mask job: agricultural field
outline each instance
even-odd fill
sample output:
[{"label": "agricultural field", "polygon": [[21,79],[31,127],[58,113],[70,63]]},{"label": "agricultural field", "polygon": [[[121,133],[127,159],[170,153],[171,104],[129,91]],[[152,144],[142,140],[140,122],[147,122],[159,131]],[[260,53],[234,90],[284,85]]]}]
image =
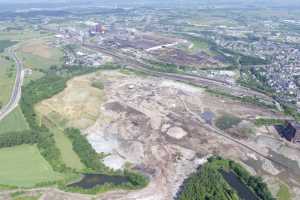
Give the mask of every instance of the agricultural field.
[{"label": "agricultural field", "polygon": [[31,187],[38,183],[58,180],[63,178],[63,176],[53,171],[51,167],[43,157],[41,156],[39,151],[36,146],[26,145],[16,146],[16,147],[0,149],[0,184],[27,187]]},{"label": "agricultural field", "polygon": [[193,18],[194,19],[191,19],[189,23],[195,26],[205,27],[208,26],[224,26],[233,27],[238,25],[238,22],[232,19],[221,16],[209,16],[204,13],[204,14],[201,15]]},{"label": "agricultural field", "polygon": [[41,36],[41,33],[36,31],[30,30],[25,29],[25,30],[20,31],[20,30],[2,31],[0,33],[0,40],[6,40],[21,41],[28,40],[33,38],[37,38]]},{"label": "agricultural field", "polygon": [[31,40],[23,45],[18,49],[18,54],[22,59],[24,63],[25,67],[30,68],[34,70],[41,70],[39,69],[45,70],[49,69],[52,65],[61,65],[62,63],[63,52],[60,49],[49,46],[48,41],[47,41],[43,39],[37,39],[35,40]]},{"label": "agricultural field", "polygon": [[80,170],[84,168],[84,166],[81,162],[80,159],[77,154],[73,151],[73,147],[71,142],[69,138],[64,134],[63,130],[60,129],[56,127],[54,127],[50,129],[54,134],[54,138],[57,146],[61,153],[62,158],[64,162],[68,167],[78,170]]},{"label": "agricultural field", "polygon": [[29,129],[28,125],[20,108],[18,107],[5,118],[1,121],[0,122],[0,135],[4,133],[11,132],[17,132],[27,130]]},{"label": "agricultural field", "polygon": [[4,52],[5,49],[16,44],[17,42],[12,41],[8,40],[0,40],[0,53]]},{"label": "agricultural field", "polygon": [[[98,8],[78,9],[79,3],[75,8],[42,10],[31,9],[21,12],[0,14],[0,46],[0,102],[3,106],[9,99],[16,73],[14,59],[6,57],[9,52],[5,48],[14,45],[10,50],[14,50],[26,70],[19,106],[4,119],[0,121],[0,200],[59,200],[63,199],[82,200],[121,200],[135,199],[176,200],[216,199],[221,200],[256,199],[267,200],[300,200],[300,149],[282,139],[273,125],[290,118],[285,116],[282,109],[273,105],[279,101],[265,85],[276,76],[264,77],[259,72],[274,74],[277,70],[267,71],[272,67],[289,66],[282,73],[300,65],[300,35],[293,34],[300,31],[299,24],[295,27],[290,24],[300,21],[296,12],[294,17],[276,18],[277,14],[268,12],[262,15],[253,8],[231,9],[225,5],[219,7],[199,5],[194,9],[184,2],[185,9],[177,8],[175,1],[171,7],[161,5],[130,9]],[[233,180],[239,180],[237,188]],[[90,186],[85,187],[85,179]]]},{"label": "agricultural field", "polygon": [[39,39],[29,40],[29,41],[25,43],[18,49],[17,53],[19,57],[23,61],[24,67],[32,69],[32,74],[31,74],[26,78],[24,83],[25,85],[31,81],[32,80],[36,80],[40,78],[44,75],[43,71],[47,71],[52,65],[61,66],[63,63],[63,53],[61,49],[49,46],[47,39]]}]

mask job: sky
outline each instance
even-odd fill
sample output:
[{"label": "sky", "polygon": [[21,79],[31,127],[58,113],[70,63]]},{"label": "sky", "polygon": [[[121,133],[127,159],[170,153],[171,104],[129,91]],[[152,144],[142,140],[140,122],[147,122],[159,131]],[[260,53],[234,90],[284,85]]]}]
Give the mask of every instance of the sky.
[{"label": "sky", "polygon": [[124,4],[124,3],[128,4],[132,3],[135,4],[139,4],[143,3],[146,4],[150,4],[154,2],[161,2],[168,1],[173,3],[171,4],[175,4],[175,2],[182,4],[184,4],[187,2],[199,3],[200,4],[204,2],[207,4],[221,4],[225,3],[236,4],[245,4],[257,6],[262,5],[278,5],[280,6],[295,5],[300,7],[300,0],[171,0],[120,0],[0,0],[0,3],[5,3],[9,4],[14,3],[20,3],[24,4],[29,3],[71,3],[69,4],[76,2],[86,3],[87,1],[91,1],[99,3],[103,2],[103,4],[106,4],[107,2]]}]

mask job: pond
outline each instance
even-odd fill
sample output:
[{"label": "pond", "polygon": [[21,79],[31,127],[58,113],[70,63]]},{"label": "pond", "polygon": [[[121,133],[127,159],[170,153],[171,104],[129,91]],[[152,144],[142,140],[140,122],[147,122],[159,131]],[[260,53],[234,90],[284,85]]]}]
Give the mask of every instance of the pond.
[{"label": "pond", "polygon": [[231,171],[229,172],[223,171],[225,170],[220,170],[220,171],[222,175],[226,181],[237,193],[240,199],[245,200],[259,200],[253,192],[237,177],[236,174]]},{"label": "pond", "polygon": [[83,178],[79,181],[68,185],[68,187],[77,187],[85,189],[91,189],[97,186],[103,185],[107,183],[118,185],[119,185],[130,182],[128,181],[130,180],[126,177],[122,176],[113,176],[101,174],[84,174]]},{"label": "pond", "polygon": [[215,118],[215,114],[213,112],[207,111],[200,114],[200,115],[203,120],[207,123],[211,125],[214,118]]}]

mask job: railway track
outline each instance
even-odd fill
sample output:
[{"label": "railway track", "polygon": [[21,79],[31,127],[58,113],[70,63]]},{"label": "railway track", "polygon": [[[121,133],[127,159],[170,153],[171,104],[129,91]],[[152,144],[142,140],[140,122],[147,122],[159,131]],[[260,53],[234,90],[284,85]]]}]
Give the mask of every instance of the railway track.
[{"label": "railway track", "polygon": [[259,151],[241,141],[232,137],[223,131],[212,126],[204,122],[204,121],[198,114],[194,112],[190,109],[182,98],[178,97],[184,106],[185,110],[197,119],[203,126],[205,128],[211,132],[220,136],[236,144],[237,144],[243,148],[248,150],[263,158],[272,162],[272,163],[277,165],[287,170],[291,171],[295,174],[297,174],[300,178],[300,170],[299,172],[294,170],[285,163],[276,160],[270,156]]},{"label": "railway track", "polygon": [[215,79],[201,76],[192,74],[180,74],[161,72],[156,71],[152,70],[150,64],[139,61],[135,58],[129,55],[124,55],[116,49],[109,49],[93,45],[85,44],[84,43],[84,47],[101,52],[102,53],[110,56],[120,61],[127,66],[127,68],[142,72],[153,75],[153,76],[164,77],[177,81],[185,82],[187,83],[191,83],[195,85],[203,87],[204,86],[211,88],[217,88],[222,91],[226,91],[236,96],[251,96],[256,97],[265,101],[273,103],[274,99],[262,93],[254,91],[250,89],[244,87],[232,85],[232,84],[225,81]]},{"label": "railway track", "polygon": [[[159,72],[149,69],[149,65],[139,61],[135,60],[132,58],[124,58],[124,55],[121,55],[117,52],[113,52],[116,50],[110,50],[96,46],[90,45],[83,45],[87,48],[98,51],[102,53],[113,57],[117,59],[127,65],[127,68],[135,70],[152,75],[152,76],[165,77],[172,80],[184,82],[188,83],[192,83],[194,85],[215,87],[221,89],[229,90],[234,90],[241,95],[248,96],[255,96],[263,99],[267,101],[275,101],[270,97],[266,95],[249,89],[244,87],[239,87],[230,85],[226,82],[213,79],[209,78],[205,78],[195,75],[187,75]],[[209,130],[222,137],[231,141],[263,158],[270,161],[275,164],[289,171],[292,170],[288,165],[277,160],[268,155],[266,155],[250,146],[230,136],[224,132],[209,125],[205,125],[204,127]],[[187,111],[196,117],[199,121],[203,121],[199,117],[185,106]],[[300,176],[300,172],[292,172]]]},{"label": "railway track", "polygon": [[[245,87],[235,86],[225,81],[218,80],[191,74],[179,74],[160,72],[152,70],[150,65],[143,62],[139,61],[135,58],[129,55],[125,55],[116,49],[109,49],[89,44],[84,44],[82,45],[88,49],[100,52],[104,54],[112,57],[123,63],[127,68],[149,74],[153,76],[161,77],[165,77],[172,80],[179,81],[187,83],[191,83],[194,85],[198,85],[202,87],[205,86],[211,87],[218,88],[223,91],[230,90],[236,94],[234,95],[245,96],[254,96],[270,102],[274,102],[274,99],[262,93],[254,91]],[[288,170],[290,170],[290,167],[284,163],[278,161],[269,156],[262,153],[258,151],[252,147],[240,141],[213,127],[209,126],[205,126],[207,129],[212,130],[216,134],[221,136],[231,141],[252,152],[271,162]],[[188,111],[194,115],[196,114],[191,111]],[[197,115],[197,119],[200,120],[198,116]]]},{"label": "railway track", "polygon": [[[82,45],[87,48],[92,50],[97,51],[110,56],[120,61],[124,64],[129,68],[156,76],[162,77],[166,77],[173,80],[185,82],[189,83],[193,83],[195,85],[203,87],[204,86],[208,86],[212,88],[218,88],[221,90],[229,92],[235,96],[254,96],[268,102],[273,103],[276,101],[274,99],[264,94],[250,89],[245,87],[232,85],[232,84],[225,81],[215,79],[193,74],[181,74],[167,73],[151,70],[151,66],[147,63],[139,61],[134,57],[127,53],[125,56],[124,52],[120,52],[118,49],[106,48],[96,45],[84,43]],[[59,31],[47,28],[42,28],[43,30],[52,32],[56,34],[65,34]],[[72,39],[76,41],[81,44],[82,42],[74,38]],[[75,35],[78,33],[74,33]],[[229,87],[230,91],[228,91]]]}]

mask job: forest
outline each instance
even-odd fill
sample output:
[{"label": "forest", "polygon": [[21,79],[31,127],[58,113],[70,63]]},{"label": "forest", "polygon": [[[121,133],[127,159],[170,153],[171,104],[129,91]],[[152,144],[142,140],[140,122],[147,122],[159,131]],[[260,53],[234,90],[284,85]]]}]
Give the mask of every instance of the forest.
[{"label": "forest", "polygon": [[266,185],[260,177],[253,176],[248,172],[239,164],[231,160],[227,160],[222,158],[218,156],[214,156],[209,158],[207,163],[202,166],[185,181],[181,188],[181,191],[178,193],[177,200],[239,200],[240,198],[236,190],[230,186],[224,178],[221,171],[231,172],[235,174],[238,178],[252,193],[255,199],[264,200],[276,200],[272,196]]}]

